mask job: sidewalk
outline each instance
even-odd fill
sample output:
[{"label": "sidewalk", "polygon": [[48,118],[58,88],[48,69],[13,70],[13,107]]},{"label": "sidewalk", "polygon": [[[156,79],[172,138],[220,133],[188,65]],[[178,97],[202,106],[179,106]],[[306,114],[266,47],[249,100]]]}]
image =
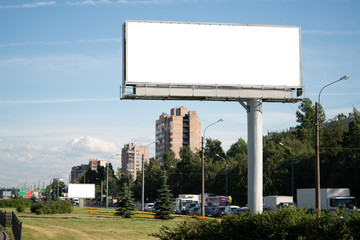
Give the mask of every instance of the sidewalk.
[{"label": "sidewalk", "polygon": [[0,234],[0,240],[8,240],[9,238],[7,234],[5,232],[1,231]]}]

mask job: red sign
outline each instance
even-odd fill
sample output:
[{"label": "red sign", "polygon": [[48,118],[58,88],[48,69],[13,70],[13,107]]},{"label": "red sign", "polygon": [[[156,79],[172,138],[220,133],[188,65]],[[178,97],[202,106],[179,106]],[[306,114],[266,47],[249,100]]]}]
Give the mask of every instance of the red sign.
[{"label": "red sign", "polygon": [[27,198],[31,198],[32,197],[32,193],[35,191],[31,191],[27,190],[29,191],[25,191],[25,193],[24,197]]}]

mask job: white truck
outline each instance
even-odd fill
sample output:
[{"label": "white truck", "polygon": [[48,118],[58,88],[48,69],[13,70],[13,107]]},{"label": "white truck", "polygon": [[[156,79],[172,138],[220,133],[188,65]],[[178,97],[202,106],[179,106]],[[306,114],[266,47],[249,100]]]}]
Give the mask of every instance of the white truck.
[{"label": "white truck", "polygon": [[283,206],[294,205],[293,198],[292,196],[266,196],[264,197],[263,198],[263,205],[265,209],[268,209],[273,210],[283,205]]},{"label": "white truck", "polygon": [[[336,208],[342,206],[349,209],[354,209],[356,205],[355,197],[350,196],[350,188],[321,188],[320,191],[320,195],[321,209],[326,210],[336,210]],[[315,188],[310,189],[297,189],[297,206],[300,208],[315,209]]]},{"label": "white truck", "polygon": [[189,210],[186,208],[188,208],[190,204],[194,204],[194,205],[199,202],[199,195],[191,194],[179,194],[179,196],[180,197],[176,198],[175,207],[175,212],[178,214],[182,213],[187,210]]}]

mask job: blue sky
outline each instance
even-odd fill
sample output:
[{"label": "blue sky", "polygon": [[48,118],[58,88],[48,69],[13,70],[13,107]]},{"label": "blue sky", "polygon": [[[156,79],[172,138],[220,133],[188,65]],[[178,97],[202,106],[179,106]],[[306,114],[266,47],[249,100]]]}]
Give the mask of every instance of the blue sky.
[{"label": "blue sky", "polygon": [[[151,0],[138,1],[124,0],[59,0],[47,1],[25,0],[0,0],[0,187],[46,184],[54,177],[61,177],[67,180],[72,166],[87,163],[89,158],[110,159],[115,167],[120,167],[120,158],[111,156],[120,152],[124,144],[132,142],[138,145],[147,145],[155,140],[155,120],[164,112],[169,113],[171,108],[183,106],[198,113],[203,127],[222,117],[225,121],[208,129],[205,136],[221,140],[225,151],[240,137],[247,139],[246,113],[239,103],[223,102],[159,101],[119,101],[119,93],[122,77],[122,24],[127,20],[150,20],[208,22],[302,26],[302,65],[305,96],[315,102],[322,87],[346,74],[350,74],[350,79],[327,88],[321,95],[321,101],[329,120],[339,113],[349,114],[353,107],[360,108],[360,14],[360,1],[354,0]],[[264,135],[269,131],[280,131],[296,125],[295,113],[300,104],[263,103]],[[154,145],[150,149],[150,154],[154,156]]]}]

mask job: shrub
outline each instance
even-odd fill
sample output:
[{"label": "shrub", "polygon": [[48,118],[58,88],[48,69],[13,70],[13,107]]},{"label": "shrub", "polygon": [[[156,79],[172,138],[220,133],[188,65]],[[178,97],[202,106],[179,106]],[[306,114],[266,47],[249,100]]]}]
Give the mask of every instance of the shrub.
[{"label": "shrub", "polygon": [[7,207],[8,208],[17,208],[19,206],[24,206],[22,207],[26,208],[31,206],[31,200],[29,199],[9,199],[7,200],[1,200],[0,203],[0,207],[3,208]]},{"label": "shrub", "polygon": [[320,216],[308,214],[303,209],[286,208],[280,210],[265,212],[261,214],[251,215],[251,213],[226,216],[220,220],[202,220],[189,223],[185,222],[173,229],[162,227],[159,233],[152,235],[163,240],[193,239],[204,240],[238,239],[245,240],[249,240],[272,239],[276,240],[309,239],[339,240],[348,239],[360,239],[360,212],[350,214],[336,213],[331,212],[323,213]]},{"label": "shrub", "polygon": [[17,212],[23,212],[25,209],[26,208],[22,205],[21,205],[16,208]]},{"label": "shrub", "polygon": [[70,202],[68,201],[50,201],[52,202],[41,203],[37,203],[32,205],[30,209],[31,211],[32,212],[38,214],[52,214],[71,213],[72,211],[72,206]]}]

